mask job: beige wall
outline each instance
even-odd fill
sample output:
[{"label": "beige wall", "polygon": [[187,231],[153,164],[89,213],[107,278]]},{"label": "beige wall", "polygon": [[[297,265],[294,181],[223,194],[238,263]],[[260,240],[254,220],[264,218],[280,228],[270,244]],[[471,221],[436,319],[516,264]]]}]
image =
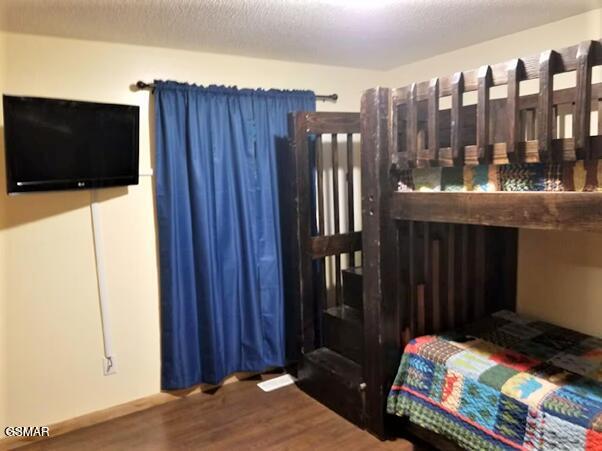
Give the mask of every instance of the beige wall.
[{"label": "beige wall", "polygon": [[[7,398],[8,394],[7,377],[7,371],[4,369],[8,350],[7,335],[7,330],[8,320],[4,306],[9,295],[8,291],[5,267],[5,244],[4,233],[2,233],[3,225],[3,220],[6,216],[6,210],[4,206],[4,202],[0,202],[0,427],[2,431],[8,417],[8,411]],[[5,54],[4,35],[0,33],[0,61],[5,61]],[[4,87],[4,72],[0,67],[0,88]],[[3,156],[0,156],[0,160],[2,160]]]},{"label": "beige wall", "polygon": [[[0,290],[0,424],[45,424],[59,421],[158,392],[160,387],[158,292],[153,201],[150,177],[142,177],[138,187],[104,190],[101,209],[105,246],[110,308],[118,373],[108,377],[102,375],[102,346],[88,192],[39,194],[7,197],[5,193],[4,162],[0,161]],[[171,50],[0,33],[0,88],[3,93],[134,104],[141,106],[141,171],[150,168],[148,113],[149,93],[131,93],[129,85],[139,79],[166,78],[249,87],[313,89],[318,93],[339,93],[338,104],[318,103],[318,109],[358,110],[362,90],[378,82],[380,72],[262,60]]]},{"label": "beige wall", "polygon": [[[158,392],[159,388],[159,326],[155,231],[151,178],[142,176],[140,186],[103,191],[101,210],[105,239],[111,314],[118,374],[106,378],[102,374],[102,345],[89,208],[89,194],[85,192],[26,195],[9,198],[4,194],[4,163],[0,160],[0,425],[52,423]],[[165,78],[251,87],[312,89],[319,93],[338,92],[341,100],[336,104],[318,104],[322,110],[358,110],[361,91],[377,84],[394,87],[419,80],[535,52],[551,47],[570,45],[587,38],[600,37],[600,10],[571,19],[468,48],[386,72],[348,69],[113,44],[0,33],[0,89],[3,93],[46,96],[136,104],[141,106],[141,171],[151,167],[148,120],[149,93],[131,93],[127,86],[138,79]],[[519,298],[521,310],[586,331],[602,334],[600,322],[602,303],[595,304],[602,293],[602,262],[593,249],[601,249],[602,238],[592,235],[521,232]],[[590,253],[588,258],[579,261],[575,254],[579,248]],[[581,282],[573,296],[570,283],[578,278]],[[570,243],[572,250],[564,250],[557,242]],[[569,275],[569,279],[559,279],[558,274]]]},{"label": "beige wall", "polygon": [[[519,243],[518,306],[521,312],[562,325],[602,337],[602,235],[579,233],[546,232],[521,229]],[[599,39],[602,35],[602,10],[599,9],[554,23],[461,49],[398,68],[388,73],[386,86],[399,87],[414,82],[494,63],[502,62],[520,56],[528,56],[549,48],[562,48],[589,39]],[[558,88],[567,87],[571,82],[570,77],[562,77],[556,84]],[[594,70],[594,81],[600,81],[600,71]]]}]

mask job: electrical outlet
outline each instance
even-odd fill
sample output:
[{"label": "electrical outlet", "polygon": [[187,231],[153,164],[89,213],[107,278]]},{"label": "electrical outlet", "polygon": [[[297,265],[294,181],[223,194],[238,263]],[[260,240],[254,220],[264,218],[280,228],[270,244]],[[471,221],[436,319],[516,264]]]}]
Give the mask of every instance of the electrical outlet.
[{"label": "electrical outlet", "polygon": [[103,356],[103,374],[106,376],[117,374],[116,359],[115,355],[112,356],[108,358]]}]

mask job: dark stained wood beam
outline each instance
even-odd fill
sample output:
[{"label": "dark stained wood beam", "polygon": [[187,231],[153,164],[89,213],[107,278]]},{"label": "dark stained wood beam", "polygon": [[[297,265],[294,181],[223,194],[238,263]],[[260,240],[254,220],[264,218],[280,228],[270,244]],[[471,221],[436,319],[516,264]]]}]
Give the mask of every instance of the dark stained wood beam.
[{"label": "dark stained wood beam", "polygon": [[390,145],[389,122],[391,107],[391,90],[382,88],[367,90],[362,97],[361,105],[362,167],[363,280],[364,353],[365,358],[363,372],[366,385],[365,419],[368,430],[381,438],[385,437],[386,414],[385,409],[387,395],[396,373],[401,343],[401,331],[399,317],[399,300],[396,294],[398,288],[399,236],[394,223],[389,216],[390,202],[393,191],[389,178],[390,170]]},{"label": "dark stained wood beam", "polygon": [[306,133],[323,134],[333,133],[340,134],[356,133],[359,128],[359,115],[356,113],[330,112],[313,112],[309,113],[304,113],[306,120]]},{"label": "dark stained wood beam", "polygon": [[393,194],[390,213],[392,218],[399,220],[425,221],[466,224],[473,224],[538,229],[561,230],[602,231],[602,193],[578,192],[502,192],[488,193],[466,192],[461,193],[451,192],[405,192]]},{"label": "dark stained wood beam", "polygon": [[308,252],[311,256],[311,258],[316,259],[334,255],[338,255],[346,253],[358,251],[362,249],[362,235],[360,231],[333,235],[311,237],[309,244]]}]

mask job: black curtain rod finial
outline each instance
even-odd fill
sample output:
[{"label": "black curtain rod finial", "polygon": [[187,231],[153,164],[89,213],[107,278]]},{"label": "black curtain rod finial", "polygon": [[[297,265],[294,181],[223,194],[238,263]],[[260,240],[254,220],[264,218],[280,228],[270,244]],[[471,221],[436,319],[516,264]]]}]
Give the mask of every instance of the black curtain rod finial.
[{"label": "black curtain rod finial", "polygon": [[136,90],[145,90],[150,89],[152,92],[154,89],[154,84],[150,83],[148,83],[138,80],[133,87]]},{"label": "black curtain rod finial", "polygon": [[331,101],[336,102],[338,99],[338,94],[334,93],[336,94],[326,95],[316,95],[316,99],[318,100],[325,101]]}]

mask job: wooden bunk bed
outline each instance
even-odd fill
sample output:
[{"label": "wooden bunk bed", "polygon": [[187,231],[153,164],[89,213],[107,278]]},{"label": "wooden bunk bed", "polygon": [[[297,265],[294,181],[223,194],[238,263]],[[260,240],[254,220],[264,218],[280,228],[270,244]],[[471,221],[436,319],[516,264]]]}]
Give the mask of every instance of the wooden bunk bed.
[{"label": "wooden bunk bed", "polygon": [[[398,368],[401,350],[408,344],[415,349],[419,347],[413,339],[447,330],[461,330],[470,323],[501,309],[515,311],[517,228],[601,231],[602,224],[602,180],[598,180],[598,161],[602,156],[601,85],[592,85],[592,67],[602,64],[601,41],[587,41],[576,46],[435,79],[398,89],[377,88],[367,91],[362,98],[361,121],[365,357],[364,378],[366,389],[365,421],[367,429],[382,437],[392,434],[394,420],[384,410]],[[560,191],[472,192],[461,182],[454,187],[454,192],[414,192],[407,175],[438,167],[439,175],[455,171],[456,175],[474,174],[477,167],[487,167],[490,174],[499,174],[506,167],[542,169],[553,166],[557,174],[572,174],[577,166],[583,168],[585,182],[577,188],[568,178]],[[572,138],[560,137],[556,117],[561,106],[572,115]],[[440,436],[414,424],[407,424],[408,428],[440,447],[452,446]],[[575,83],[573,88],[554,90],[554,75],[574,71]],[[521,82],[539,79],[538,94],[521,96]],[[601,446],[600,425],[595,424],[588,446]],[[501,99],[490,99],[491,88],[506,85],[506,97]],[[591,136],[591,111],[598,111],[598,136]],[[475,91],[477,95],[476,105],[463,105],[464,93]],[[440,109],[441,98],[451,96],[451,109]],[[516,442],[508,441],[508,447],[521,448]],[[563,442],[562,432],[555,438]],[[409,384],[394,389],[408,389]]]},{"label": "wooden bunk bed", "polygon": [[[298,361],[298,385],[316,399],[383,439],[407,430],[441,449],[454,449],[455,445],[439,434],[387,413],[387,400],[397,374],[403,349],[417,338],[450,330],[461,331],[474,322],[501,310],[516,310],[517,244],[518,228],[590,231],[602,231],[602,161],[602,84],[592,84],[592,67],[602,65],[602,42],[588,41],[572,47],[455,74],[397,89],[375,88],[363,93],[360,116],[352,113],[298,113],[290,117],[290,151],[281,154],[281,204],[286,295],[290,361]],[[321,137],[332,136],[332,146],[337,149],[337,134],[352,135],[361,134],[361,180],[362,230],[353,223],[353,177],[349,177],[353,152],[348,146],[345,181],[341,182],[333,170],[332,199],[348,199],[347,232],[340,233],[339,200],[333,202],[335,228],[327,233],[324,226],[326,189]],[[495,185],[490,193],[475,181],[479,171],[499,176],[502,167],[540,174],[554,165],[555,181],[538,191],[508,192]],[[446,174],[454,174],[453,191],[437,190],[422,193],[413,175],[427,171],[438,173],[441,182]],[[325,296],[328,289],[324,274],[326,259],[334,259],[335,274],[330,283],[335,294],[333,303]],[[574,87],[554,90],[555,75],[574,72]],[[560,116],[567,113],[572,116],[572,136],[564,137]],[[521,93],[524,81],[540,80],[535,95]],[[591,136],[591,111],[598,111],[597,135]],[[349,268],[341,269],[341,255],[354,255]],[[494,98],[490,92],[500,86],[507,87],[503,98]],[[330,153],[332,168],[339,166],[338,152]],[[361,251],[362,269],[354,269],[356,254]],[[473,93],[477,103],[464,102]],[[576,180],[577,168],[584,180]]]}]

